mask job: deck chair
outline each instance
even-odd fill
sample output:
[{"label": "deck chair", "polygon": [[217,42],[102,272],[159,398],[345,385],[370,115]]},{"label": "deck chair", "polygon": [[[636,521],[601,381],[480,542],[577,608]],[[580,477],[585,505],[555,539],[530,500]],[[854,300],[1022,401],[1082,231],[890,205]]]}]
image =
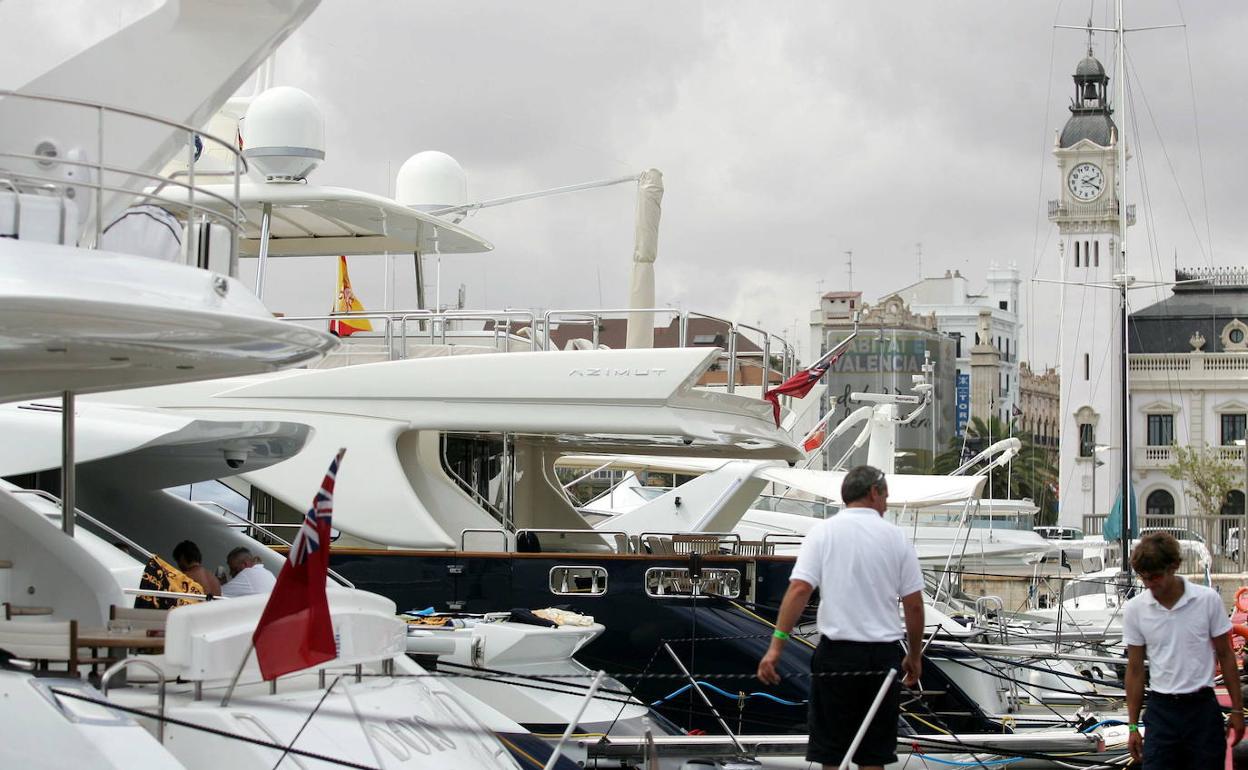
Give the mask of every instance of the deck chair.
[{"label": "deck chair", "polygon": [[135,631],[164,630],[168,616],[168,610],[147,608],[137,608],[110,605],[109,620],[129,623]]},{"label": "deck chair", "polygon": [[23,622],[6,619],[0,622],[0,648],[8,651],[16,657],[33,661],[41,671],[50,671],[51,663],[65,663],[67,676],[79,677],[79,665],[107,662],[107,659],[80,655],[78,640],[78,624],[76,620],[60,621]]},{"label": "deck chair", "polygon": [[713,554],[719,552],[721,537],[717,535],[677,534],[672,537],[673,553],[678,555],[699,554]]}]

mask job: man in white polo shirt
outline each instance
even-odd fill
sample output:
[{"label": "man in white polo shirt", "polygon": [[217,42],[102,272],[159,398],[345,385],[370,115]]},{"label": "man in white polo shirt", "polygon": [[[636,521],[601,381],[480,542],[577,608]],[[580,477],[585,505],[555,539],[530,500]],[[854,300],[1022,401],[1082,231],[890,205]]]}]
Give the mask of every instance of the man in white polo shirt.
[{"label": "man in white polo shirt", "polygon": [[[1243,738],[1244,725],[1238,668],[1229,638],[1231,626],[1219,595],[1210,588],[1190,583],[1176,574],[1182,555],[1176,538],[1163,531],[1147,534],[1132,552],[1132,566],[1148,590],[1125,603],[1122,637],[1129,653],[1126,678],[1130,752],[1135,761],[1142,761],[1144,770],[1217,770],[1223,767],[1228,732],[1234,745]],[[1224,732],[1221,710],[1212,689],[1215,657],[1224,672],[1235,672],[1225,678],[1231,705],[1230,724]],[[1149,661],[1149,693],[1144,736],[1137,727],[1144,695],[1144,657]]]},{"label": "man in white polo shirt", "polygon": [[262,593],[271,593],[277,579],[267,570],[256,556],[247,547],[237,547],[227,554],[227,566],[231,574],[231,579],[222,586],[222,596],[231,598]]},{"label": "man in white polo shirt", "polygon": [[[883,519],[888,493],[884,472],[867,465],[852,468],[843,479],[841,492],[846,508],[814,526],[804,540],[791,575],[790,584],[781,605],[770,647],[760,662],[757,677],[770,685],[779,682],[776,666],[783,646],[816,587],[821,591],[816,624],[822,636],[811,662],[812,673],[848,674],[844,676],[812,676],[810,691],[807,760],[833,769],[840,764],[883,681],[883,675],[863,676],[854,673],[901,668],[906,685],[913,685],[921,675],[921,646],[924,617],[922,596],[923,578],[914,548],[901,529]],[[894,682],[852,758],[862,770],[870,770],[895,762],[900,688]],[[901,648],[902,626],[898,613],[899,598],[903,607],[908,650],[903,657]]]}]

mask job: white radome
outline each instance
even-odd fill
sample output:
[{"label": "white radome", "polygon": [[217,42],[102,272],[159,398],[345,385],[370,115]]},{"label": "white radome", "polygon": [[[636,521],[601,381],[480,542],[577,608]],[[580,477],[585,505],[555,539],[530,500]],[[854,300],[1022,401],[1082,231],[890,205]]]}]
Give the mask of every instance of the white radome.
[{"label": "white radome", "polygon": [[240,123],[243,156],[269,181],[302,181],[325,157],[325,131],[323,114],[316,102],[310,95],[298,88],[282,86],[269,89],[254,99]]},{"label": "white radome", "polygon": [[467,203],[467,181],[465,172],[458,162],[448,154],[438,151],[424,151],[411,156],[400,168],[397,174],[395,198],[402,205],[422,211],[430,211]]}]

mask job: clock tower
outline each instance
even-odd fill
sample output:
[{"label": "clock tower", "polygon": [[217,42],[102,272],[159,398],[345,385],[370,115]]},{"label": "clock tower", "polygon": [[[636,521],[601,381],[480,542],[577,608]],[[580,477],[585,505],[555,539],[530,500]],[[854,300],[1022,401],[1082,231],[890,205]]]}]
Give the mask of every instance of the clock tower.
[{"label": "clock tower", "polygon": [[1117,494],[1120,448],[1114,446],[1123,405],[1117,403],[1121,334],[1118,328],[1118,293],[1110,288],[1116,275],[1122,272],[1118,235],[1123,208],[1116,192],[1118,132],[1108,100],[1109,77],[1089,47],[1088,56],[1078,63],[1073,79],[1075,88],[1068,121],[1058,135],[1054,150],[1061,179],[1061,198],[1049,202],[1049,217],[1060,229],[1058,255],[1061,264],[1060,351],[1060,423],[1059,484],[1060,524],[1082,528],[1084,514],[1108,514]]}]

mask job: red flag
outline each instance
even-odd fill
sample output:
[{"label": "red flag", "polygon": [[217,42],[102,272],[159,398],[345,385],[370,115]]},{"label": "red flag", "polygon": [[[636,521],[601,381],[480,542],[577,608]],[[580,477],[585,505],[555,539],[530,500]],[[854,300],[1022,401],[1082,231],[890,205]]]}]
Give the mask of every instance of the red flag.
[{"label": "red flag", "polygon": [[856,331],[828,352],[810,368],[797,373],[776,387],[765,391],[762,398],[772,403],[775,422],[778,427],[781,423],[779,397],[785,395],[803,398],[808,394],[828,370],[848,348],[848,343],[857,335]]},{"label": "red flag", "polygon": [[826,430],[822,427],[811,433],[805,440],[803,444],[803,449],[808,452],[816,451],[822,444],[826,437]]},{"label": "red flag", "polygon": [[253,642],[263,679],[268,680],[333,659],[337,653],[326,593],[332,511],[332,498],[336,475],[346,449],[341,449],[333,460],[295,539],[253,635]]}]

